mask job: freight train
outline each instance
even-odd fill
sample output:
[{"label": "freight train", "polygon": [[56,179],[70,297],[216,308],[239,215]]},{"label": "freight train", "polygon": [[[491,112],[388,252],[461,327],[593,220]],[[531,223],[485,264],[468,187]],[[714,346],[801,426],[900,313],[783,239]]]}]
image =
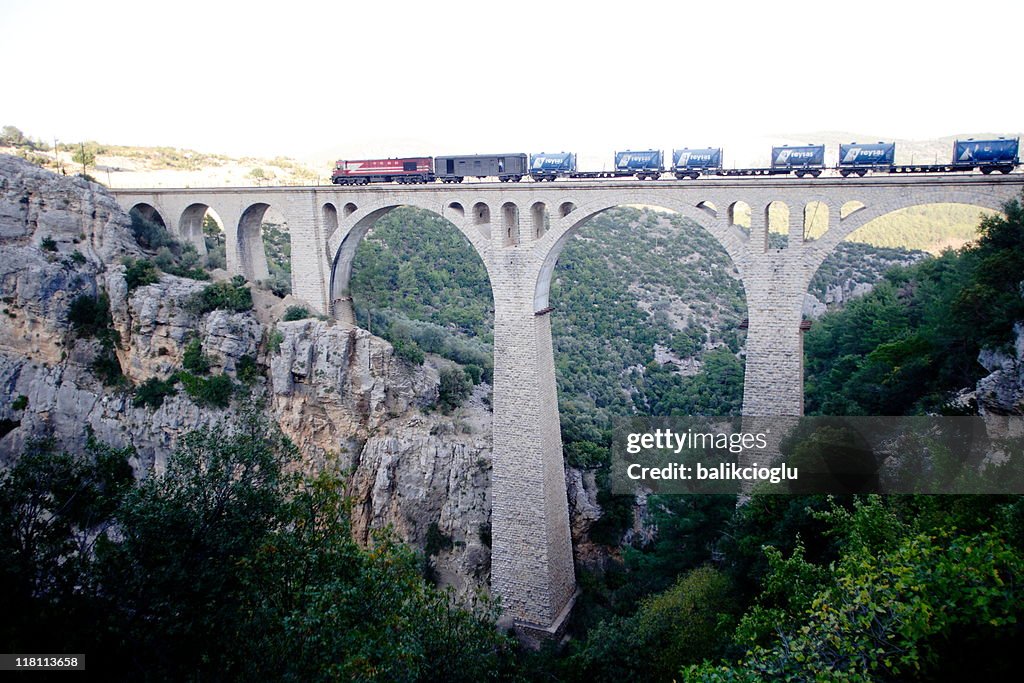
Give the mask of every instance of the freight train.
[{"label": "freight train", "polygon": [[574,153],[521,153],[358,160],[338,160],[332,175],[332,183],[344,185],[362,185],[379,182],[393,182],[402,184],[435,182],[460,183],[467,177],[485,178],[495,177],[502,182],[518,182],[527,177],[538,182],[555,180],[559,178],[592,179],[632,177],[655,180],[667,172],[679,179],[696,179],[703,175],[730,176],[789,175],[819,177],[824,170],[836,170],[842,177],[857,176],[862,177],[868,173],[931,173],[977,171],[988,175],[993,172],[1010,173],[1019,165],[1019,138],[990,140],[955,140],[951,162],[940,164],[895,164],[895,142],[840,144],[838,166],[825,166],[825,145],[773,146],[770,166],[761,168],[724,168],[722,148],[673,149],[671,166],[666,170],[662,150],[628,150],[614,153],[614,170],[606,171],[578,170]]}]

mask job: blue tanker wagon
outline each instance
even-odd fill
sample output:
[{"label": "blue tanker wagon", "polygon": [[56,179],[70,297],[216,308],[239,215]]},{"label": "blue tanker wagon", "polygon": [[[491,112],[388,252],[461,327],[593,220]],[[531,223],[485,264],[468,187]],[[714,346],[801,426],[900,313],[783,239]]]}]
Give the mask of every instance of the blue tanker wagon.
[{"label": "blue tanker wagon", "polygon": [[696,179],[703,174],[721,175],[723,154],[721,148],[698,148],[692,149],[684,148],[680,150],[673,150],[671,171],[677,179],[682,180],[686,178]]},{"label": "blue tanker wagon", "polygon": [[[868,173],[942,173],[979,171],[985,175],[995,172],[1010,173],[1019,166],[1019,138],[1000,138],[984,140],[954,140],[951,163],[937,164],[895,164],[895,142],[846,143],[840,144],[838,166],[825,166],[825,145],[772,146],[770,167],[724,169],[722,148],[685,148],[673,150],[670,171],[677,179],[696,179],[702,175],[731,176],[792,175],[802,178],[808,175],[816,178],[825,170],[837,171],[841,177],[864,176]],[[445,183],[461,183],[466,177],[495,178],[502,182],[517,182],[528,176],[536,182],[553,181],[559,178],[586,179],[605,179],[635,177],[640,180],[658,180],[665,171],[663,152],[659,149],[618,151],[614,155],[614,168],[610,171],[582,171],[577,168],[577,155],[570,152],[493,154],[338,161],[331,181],[336,184],[363,185],[373,182],[424,183],[439,180]]]}]

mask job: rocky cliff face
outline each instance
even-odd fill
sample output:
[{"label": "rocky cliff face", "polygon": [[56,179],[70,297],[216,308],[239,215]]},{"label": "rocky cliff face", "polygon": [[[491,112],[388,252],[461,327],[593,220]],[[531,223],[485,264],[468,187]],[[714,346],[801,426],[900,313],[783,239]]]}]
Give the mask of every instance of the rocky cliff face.
[{"label": "rocky cliff face", "polygon": [[1015,338],[1012,349],[1001,351],[982,350],[977,361],[991,373],[977,382],[975,393],[979,412],[983,415],[1024,415],[1024,328],[1019,324],[1014,327]]},{"label": "rocky cliff face", "polygon": [[[311,319],[280,323],[271,314],[282,309],[256,291],[257,309],[251,312],[194,314],[186,303],[208,283],[165,275],[156,283],[129,292],[120,258],[143,256],[132,235],[129,220],[103,188],[79,178],[62,178],[12,157],[0,156],[0,421],[0,466],[18,456],[29,438],[53,437],[63,449],[81,450],[88,426],[101,441],[136,450],[132,463],[138,477],[162,469],[178,437],[194,429],[230,424],[240,402],[262,401],[266,412],[301,449],[304,468],[336,467],[345,472],[354,503],[353,528],[360,540],[369,541],[374,530],[391,526],[403,540],[428,553],[433,575],[461,596],[487,587],[489,581],[491,428],[486,386],[477,387],[471,398],[449,416],[436,411],[439,359],[413,369],[395,356],[389,343],[350,325]],[[265,372],[227,410],[199,406],[180,390],[156,409],[132,405],[133,389],[150,378],[166,379],[181,369],[185,346],[197,337],[214,373],[236,378],[241,358],[255,359]],[[77,334],[68,320],[69,304],[82,295],[94,298],[103,291],[109,297],[112,326],[121,340],[114,352],[125,379],[120,386],[105,386],[92,364],[103,352],[100,342]],[[593,476],[571,470],[567,472],[574,536],[586,555],[600,552],[586,545],[586,530],[600,516]]]}]

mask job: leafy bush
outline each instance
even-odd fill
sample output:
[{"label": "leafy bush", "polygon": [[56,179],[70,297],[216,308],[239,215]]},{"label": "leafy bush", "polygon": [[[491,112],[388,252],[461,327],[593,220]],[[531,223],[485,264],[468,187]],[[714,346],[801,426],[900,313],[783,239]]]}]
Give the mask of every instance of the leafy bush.
[{"label": "leafy bush", "polygon": [[114,329],[109,304],[109,299],[106,293],[101,293],[97,299],[83,293],[69,304],[68,318],[78,338],[96,338],[100,343],[100,350],[92,364],[92,369],[108,386],[123,386],[126,382],[115,350],[121,341],[119,333]]},{"label": "leafy bush", "polygon": [[147,259],[125,259],[124,264],[126,268],[125,275],[128,291],[130,292],[140,287],[153,284],[159,281],[159,273],[153,263]]},{"label": "leafy bush", "polygon": [[422,365],[425,359],[424,353],[414,341],[406,338],[398,338],[391,342],[396,356],[412,366],[417,366]]},{"label": "leafy bush", "polygon": [[312,315],[306,307],[296,306],[289,306],[281,319],[284,321],[294,321],[312,317]]},{"label": "leafy bush", "polygon": [[251,292],[246,285],[244,277],[236,276],[229,282],[219,282],[208,285],[200,292],[193,295],[187,304],[187,308],[196,315],[202,315],[218,309],[239,312],[251,310],[253,306],[253,302]]},{"label": "leafy bush", "polygon": [[177,377],[173,376],[166,380],[160,380],[154,377],[149,378],[146,382],[136,388],[133,397],[133,405],[136,407],[148,406],[154,409],[159,408],[167,396],[171,396],[177,393],[175,387]]},{"label": "leafy bush", "polygon": [[281,343],[284,341],[285,337],[281,330],[273,329],[268,336],[267,343],[268,350],[273,354],[279,353]]},{"label": "leafy bush", "polygon": [[198,405],[220,408],[226,408],[230,403],[234,390],[234,385],[229,376],[222,374],[207,378],[199,377],[188,372],[179,373],[179,379],[183,386],[187,395]]},{"label": "leafy bush", "polygon": [[26,409],[29,403],[29,400],[27,396],[23,395],[20,395],[12,401],[11,406],[12,410],[16,411],[20,411]]},{"label": "leafy bush", "polygon": [[473,384],[469,376],[460,368],[445,368],[440,371],[439,403],[443,411],[447,412],[460,405],[468,397],[472,390]]},{"label": "leafy bush", "polygon": [[71,257],[72,261],[77,264],[81,265],[85,264],[87,260],[85,256],[77,249],[72,252]]},{"label": "leafy bush", "polygon": [[56,252],[58,248],[55,240],[48,236],[41,239],[41,249],[45,251]]},{"label": "leafy bush", "polygon": [[734,622],[737,607],[731,584],[725,575],[706,566],[685,574],[669,590],[644,600],[635,614],[630,618],[613,617],[591,630],[584,642],[579,643],[568,663],[579,680],[619,682],[626,680],[672,680],[681,666],[719,655]]},{"label": "leafy bush", "polygon": [[464,366],[464,370],[468,375],[474,385],[480,384],[483,378],[483,370],[480,366],[472,364]]},{"label": "leafy bush", "polygon": [[198,280],[210,280],[210,275],[200,267],[200,258],[194,246],[190,244],[181,245],[175,242],[175,252],[165,246],[159,249],[154,260],[156,266],[164,272],[173,275]]},{"label": "leafy bush", "polygon": [[155,251],[167,246],[176,241],[165,227],[156,221],[145,218],[136,208],[128,213],[131,220],[131,228],[136,241],[144,249]]},{"label": "leafy bush", "polygon": [[236,367],[236,376],[242,382],[248,385],[254,382],[263,375],[255,359],[249,355],[244,355],[239,358]]},{"label": "leafy bush", "polygon": [[72,300],[68,310],[68,320],[79,337],[96,337],[101,330],[112,324],[112,319],[109,306],[109,300],[106,293],[102,293],[96,298],[84,293]]},{"label": "leafy bush", "polygon": [[428,527],[425,543],[425,553],[428,557],[436,555],[442,551],[447,550],[452,548],[453,544],[452,537],[441,531],[437,522],[432,522]]},{"label": "leafy bush", "polygon": [[201,342],[198,338],[193,337],[187,344],[183,353],[182,362],[184,369],[196,374],[203,375],[208,373],[211,365],[209,357],[203,354]]}]

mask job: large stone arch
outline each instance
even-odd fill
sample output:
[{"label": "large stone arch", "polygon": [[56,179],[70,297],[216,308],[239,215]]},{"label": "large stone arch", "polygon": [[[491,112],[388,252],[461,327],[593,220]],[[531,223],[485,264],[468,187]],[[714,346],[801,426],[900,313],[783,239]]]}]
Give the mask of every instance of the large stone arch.
[{"label": "large stone arch", "polygon": [[656,196],[644,198],[631,196],[626,200],[592,202],[575,208],[562,218],[551,223],[551,228],[536,244],[536,249],[543,258],[534,292],[534,306],[537,311],[545,309],[549,306],[550,283],[558,258],[568,241],[589,221],[601,213],[623,205],[643,205],[672,212],[690,220],[705,230],[722,246],[739,272],[746,296],[746,284],[743,276],[746,259],[746,249],[749,239],[745,233],[734,225],[730,225],[724,217],[717,213],[713,215],[704,208],[708,202],[704,201],[694,204],[671,201],[665,201],[665,197]]},{"label": "large stone arch", "polygon": [[183,210],[179,219],[177,233],[180,239],[194,246],[199,254],[204,256],[207,252],[205,237],[203,230],[203,223],[208,212],[223,229],[224,225],[218,214],[208,205],[199,201],[188,206]]},{"label": "large stone arch", "polygon": [[[467,227],[464,217],[455,209],[448,211],[439,211],[421,205],[410,203],[396,203],[353,213],[357,221],[342,235],[335,231],[336,238],[328,247],[333,252],[328,288],[331,313],[334,317],[350,322],[354,322],[354,314],[351,307],[350,283],[354,259],[359,246],[373,225],[384,216],[397,208],[408,207],[428,212],[442,219],[465,238],[484,265],[489,279],[493,279],[488,260],[485,245],[481,243],[479,231]],[[447,202],[449,206],[453,203],[461,205],[457,202]]]},{"label": "large stone arch", "polygon": [[839,218],[839,210],[834,211],[829,224],[829,229],[813,243],[805,258],[805,290],[824,261],[842,241],[875,219],[907,208],[939,204],[958,204],[1002,212],[1006,198],[994,193],[983,193],[976,191],[952,190],[948,188],[921,189],[911,197],[905,196],[893,197],[880,201],[862,200],[852,197],[850,201],[861,202],[864,206],[853,211],[845,217]]}]

